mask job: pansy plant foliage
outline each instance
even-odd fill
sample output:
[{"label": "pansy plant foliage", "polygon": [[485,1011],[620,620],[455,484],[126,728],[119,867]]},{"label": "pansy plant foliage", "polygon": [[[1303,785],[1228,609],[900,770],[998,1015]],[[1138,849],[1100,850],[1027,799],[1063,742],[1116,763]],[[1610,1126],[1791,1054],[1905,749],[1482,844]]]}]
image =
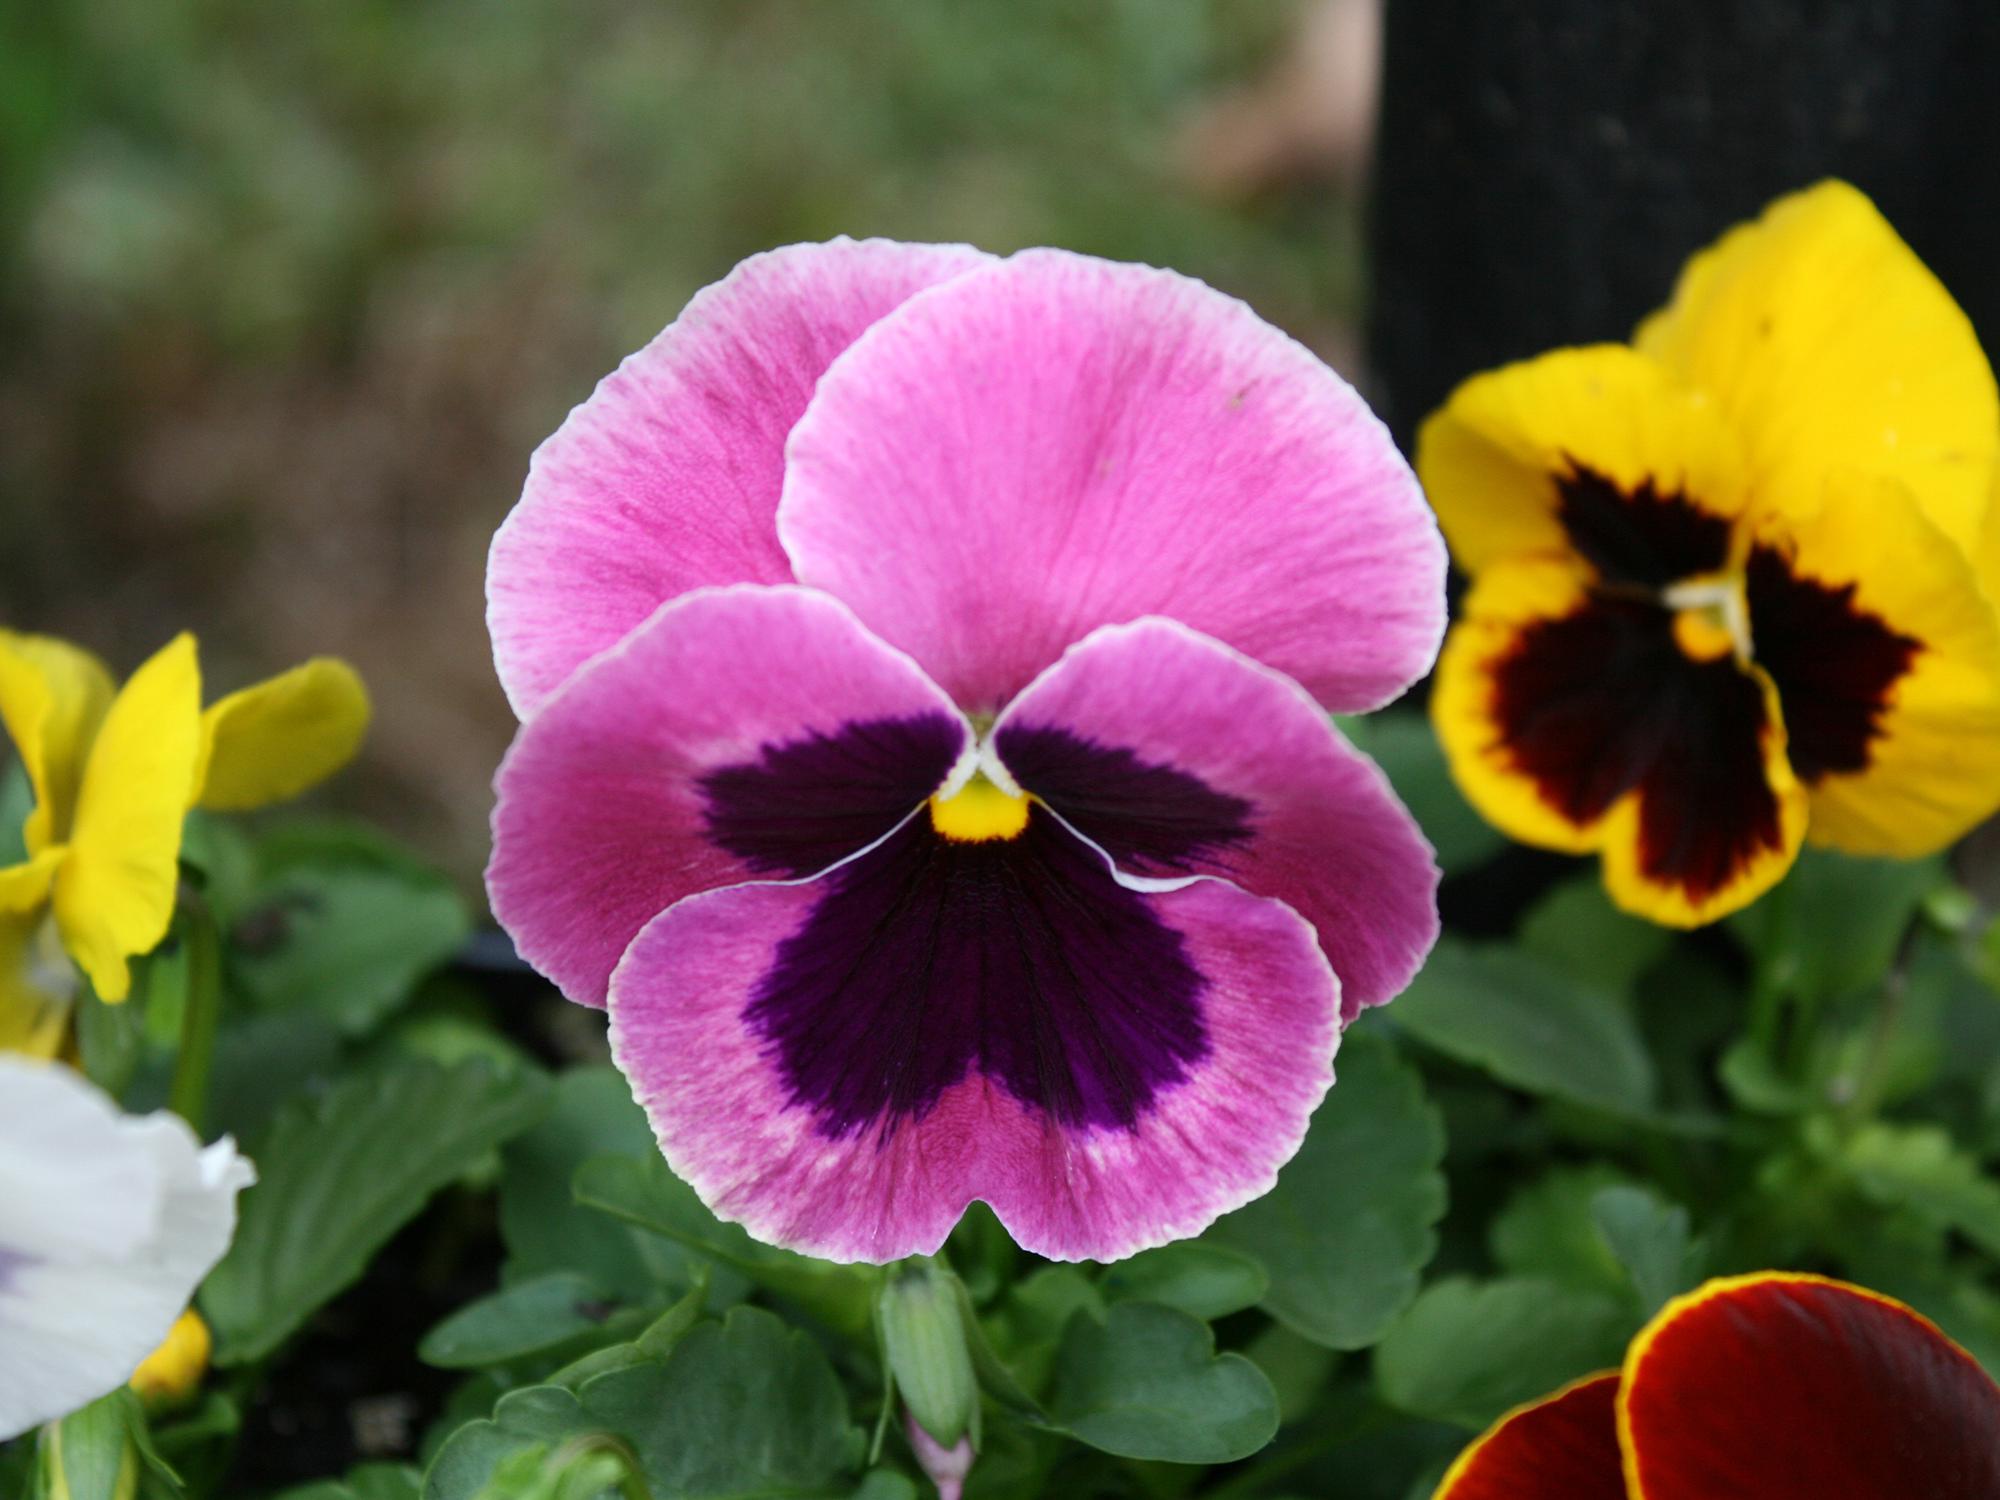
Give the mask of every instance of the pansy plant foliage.
[{"label": "pansy plant foliage", "polygon": [[1056,1258],[1113,1258],[1196,1230],[1269,1187],[1328,1086],[1340,1026],[1402,988],[1434,940],[1436,872],[1428,846],[1379,773],[1325,718],[1386,703],[1429,667],[1442,630],[1443,546],[1411,474],[1360,399],[1316,359],[1235,301],[1175,274],[1045,250],[999,260],[964,248],[836,241],[747,260],[601,386],[536,454],[524,496],[492,547],[488,612],[501,679],[525,723],[499,774],[489,894],[521,952],[577,1002],[609,1008],[612,1046],[671,1164],[717,1212],[765,1239],[835,1259],[880,1261],[937,1248],[970,1200],[986,1199],[1024,1246]]},{"label": "pansy plant foliage", "polygon": [[1991,602],[2000,571],[1994,479],[2000,420],[1993,375],[1965,316],[1861,193],[1831,182],[1782,200],[1690,261],[1670,304],[1640,327],[1633,344],[1564,349],[1467,380],[1421,431],[1417,467],[1471,589],[1440,661],[1433,716],[1461,788],[1490,820],[1525,843],[1602,855],[1608,891],[1623,908],[1671,925],[1699,925],[1746,904],[1784,875],[1804,838],[1863,855],[1916,856],[1946,845],[2000,806],[2000,632]]}]

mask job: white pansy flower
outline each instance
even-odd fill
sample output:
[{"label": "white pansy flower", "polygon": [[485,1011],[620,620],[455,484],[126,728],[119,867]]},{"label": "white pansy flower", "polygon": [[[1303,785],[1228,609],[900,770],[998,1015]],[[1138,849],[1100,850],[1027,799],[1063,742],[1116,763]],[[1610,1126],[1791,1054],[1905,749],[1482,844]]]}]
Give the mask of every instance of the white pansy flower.
[{"label": "white pansy flower", "polygon": [[205,1149],[184,1121],[164,1112],[142,1117],[123,1115],[108,1097],[70,1069],[0,1055],[0,1441],[72,1410],[126,1383],[141,1360],[159,1345],[203,1278],[226,1250],[235,1227],[237,1193],[255,1180],[251,1165],[227,1138]]}]

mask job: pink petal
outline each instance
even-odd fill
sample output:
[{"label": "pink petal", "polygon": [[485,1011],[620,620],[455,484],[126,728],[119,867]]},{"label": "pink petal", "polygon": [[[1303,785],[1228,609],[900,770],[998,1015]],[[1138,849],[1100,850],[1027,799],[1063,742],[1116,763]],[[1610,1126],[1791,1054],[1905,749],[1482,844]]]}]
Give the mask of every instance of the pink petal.
[{"label": "pink petal", "polygon": [[956,709],[907,657],[870,636],[841,603],[809,589],[739,585],[685,594],[570,679],[518,733],[499,773],[487,883],[493,911],[524,957],[578,1003],[602,1006],[609,975],[633,937],[656,914],[687,895],[762,874],[794,878],[817,872],[882,838],[939,787],[968,749],[970,733]]},{"label": "pink petal", "polygon": [[[1023,1248],[1058,1259],[1113,1259],[1190,1234],[1269,1189],[1329,1084],[1338,1028],[1338,988],[1305,923],[1287,908],[1211,879],[1146,894],[1119,887],[1097,853],[1039,812],[1018,841],[951,846],[920,820],[816,883],[748,884],[688,898],[648,924],[620,964],[610,990],[613,1053],[650,1117],[666,1159],[716,1213],[767,1241],[831,1259],[881,1262],[936,1250],[972,1199],[987,1200]],[[1139,1025],[1155,1002],[1132,979],[1160,967],[1162,944],[1198,978],[1198,1032],[1168,1057]],[[966,868],[939,870],[933,860],[1000,860],[1000,876],[940,895]],[[1093,1085],[1126,1078],[1146,1074],[1124,1115]],[[1041,1100],[1015,1064],[1033,1049],[1046,1061]],[[874,932],[857,931],[852,903],[877,895]],[[772,1010],[790,1007],[789,1030],[767,1024]],[[985,921],[945,921],[982,904]],[[1020,983],[1026,973],[1060,978],[1050,986]]]},{"label": "pink petal", "polygon": [[1445,549],[1412,474],[1360,397],[1318,359],[1232,298],[1173,273],[1040,249],[923,292],[874,327],[830,368],[791,438],[778,529],[800,579],[842,596],[879,635],[909,651],[968,710],[996,710],[1091,628],[1151,614],[1171,615],[1294,677],[1330,708],[1351,712],[1388,702],[1428,669],[1443,633]]},{"label": "pink petal", "polygon": [[987,258],[968,247],[842,240],[795,245],[751,257],[695,297],[677,320],[600,384],[535,453],[523,496],[493,541],[488,577],[488,619],[500,678],[518,715],[525,718],[577,666],[643,622],[664,601],[695,587],[743,582],[788,583],[793,575],[772,526],[783,474],[783,445],[825,368],[857,335],[916,291],[961,273]]},{"label": "pink petal", "polygon": [[1006,709],[994,726],[993,747],[1013,777],[1136,877],[1218,874],[1254,893],[1284,901],[1312,923],[1343,988],[1344,1020],[1401,992],[1438,936],[1436,893],[1440,875],[1430,846],[1377,767],[1344,740],[1305,693],[1285,677],[1172,620],[1149,619],[1099,630],[1072,648]]}]

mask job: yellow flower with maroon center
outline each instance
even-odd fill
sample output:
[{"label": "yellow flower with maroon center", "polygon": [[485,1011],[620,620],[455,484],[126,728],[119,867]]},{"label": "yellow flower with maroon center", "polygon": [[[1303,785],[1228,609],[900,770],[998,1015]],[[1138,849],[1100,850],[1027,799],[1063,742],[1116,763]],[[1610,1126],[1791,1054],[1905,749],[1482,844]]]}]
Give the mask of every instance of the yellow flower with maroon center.
[{"label": "yellow flower with maroon center", "polygon": [[1688,263],[1671,304],[1642,324],[1633,344],[1563,349],[1467,380],[1421,430],[1416,465],[1470,588],[1440,660],[1432,714],[1461,789],[1494,824],[1529,844],[1603,856],[1607,887],[1620,906],[1663,923],[1696,926],[1745,905],[1783,876],[1805,838],[1858,854],[1912,857],[1946,845],[2000,807],[2000,514],[1995,514],[2000,406],[1991,369],[1963,313],[1862,194],[1832,181],[1779,201]]},{"label": "yellow flower with maroon center", "polygon": [[21,828],[27,858],[0,870],[0,1049],[52,1057],[64,1045],[72,1001],[85,977],[106,1002],[122,1002],[130,988],[129,960],[161,942],[173,916],[183,822],[190,807],[243,810],[295,795],[341,767],[357,749],[369,716],[367,696],[352,668],[332,658],[316,660],[203,707],[195,638],[184,633],[154,655],[118,690],[103,663],[78,646],[47,637],[0,630],[0,719],[27,775],[35,804]]}]

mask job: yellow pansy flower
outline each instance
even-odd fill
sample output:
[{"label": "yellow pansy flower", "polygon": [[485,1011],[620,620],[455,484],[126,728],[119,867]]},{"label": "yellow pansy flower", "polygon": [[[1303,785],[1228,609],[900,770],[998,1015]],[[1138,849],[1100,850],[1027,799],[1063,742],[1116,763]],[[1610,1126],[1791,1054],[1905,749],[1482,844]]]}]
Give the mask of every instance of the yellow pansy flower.
[{"label": "yellow pansy flower", "polygon": [[172,922],[183,821],[190,806],[239,811],[295,795],[335,771],[355,754],[369,718],[368,700],[356,673],[341,661],[321,658],[203,708],[195,639],[184,632],[142,665],[118,691],[101,661],[77,646],[52,638],[0,630],[0,719],[26,771],[35,803],[22,828],[27,859],[0,870],[0,1049],[51,1055],[61,1047],[80,970],[106,1002],[123,1001],[130,988],[129,960],[156,947]]},{"label": "yellow pansy flower", "polygon": [[2000,807],[2000,394],[1967,318],[1866,197],[1831,181],[1783,199],[1691,260],[1668,306],[1642,323],[1632,344],[1562,349],[1467,380],[1420,431],[1416,467],[1471,587],[1440,659],[1432,714],[1459,786],[1490,821],[1528,844],[1602,856],[1608,890],[1622,908],[1667,924],[1698,925],[1745,905],[1785,874],[1804,838],[1863,855],[1917,856],[1946,845]]}]

